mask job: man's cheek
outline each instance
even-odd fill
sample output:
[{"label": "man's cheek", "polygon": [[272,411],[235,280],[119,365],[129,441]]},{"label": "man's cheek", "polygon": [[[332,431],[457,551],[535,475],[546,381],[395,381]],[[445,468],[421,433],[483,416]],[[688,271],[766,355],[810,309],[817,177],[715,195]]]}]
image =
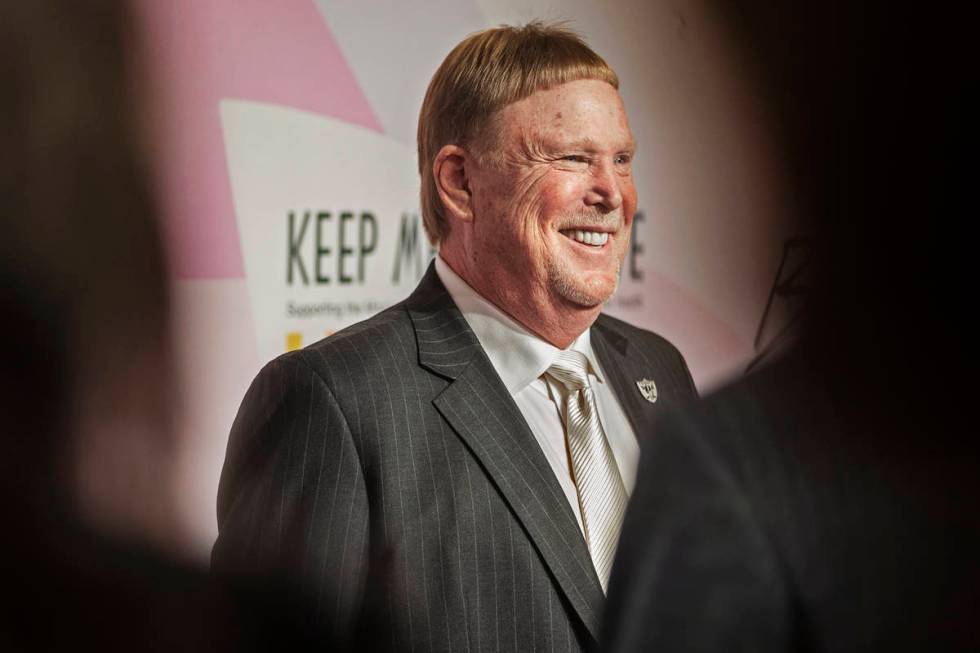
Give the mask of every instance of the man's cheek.
[{"label": "man's cheek", "polygon": [[623,207],[625,215],[628,216],[628,220],[632,221],[632,216],[636,209],[638,200],[638,195],[632,177],[628,177],[624,181],[621,187],[621,192],[623,199]]},{"label": "man's cheek", "polygon": [[622,265],[629,250],[629,246],[631,235],[631,231],[630,226],[633,221],[630,220],[628,225],[624,227],[625,234],[623,238],[618,239],[616,257],[618,266]]}]

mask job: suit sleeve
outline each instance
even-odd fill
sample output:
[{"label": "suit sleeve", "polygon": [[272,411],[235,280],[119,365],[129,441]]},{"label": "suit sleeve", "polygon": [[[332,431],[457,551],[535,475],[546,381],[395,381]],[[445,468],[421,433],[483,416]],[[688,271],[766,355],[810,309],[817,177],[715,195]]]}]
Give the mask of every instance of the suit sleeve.
[{"label": "suit sleeve", "polygon": [[697,652],[769,652],[794,650],[790,643],[793,611],[784,575],[768,538],[755,519],[751,506],[717,455],[690,423],[663,418],[643,450],[636,489],[628,509],[611,581],[604,638],[608,652],[651,650]]},{"label": "suit sleeve", "polygon": [[244,399],[231,431],[218,497],[219,535],[212,554],[212,566],[217,574],[257,576],[278,585],[287,585],[300,610],[309,616],[312,625],[339,641],[347,640],[360,613],[368,569],[369,505],[359,456],[344,413],[323,379],[297,356],[286,355],[268,364],[253,382]]}]

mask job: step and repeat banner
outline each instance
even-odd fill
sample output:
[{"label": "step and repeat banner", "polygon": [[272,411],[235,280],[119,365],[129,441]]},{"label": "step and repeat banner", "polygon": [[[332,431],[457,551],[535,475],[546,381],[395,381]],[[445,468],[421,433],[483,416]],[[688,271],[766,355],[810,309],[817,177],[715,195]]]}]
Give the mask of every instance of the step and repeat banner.
[{"label": "step and repeat banner", "polygon": [[783,199],[776,194],[779,172],[762,111],[731,50],[726,32],[698,2],[443,0],[356,2],[329,0],[145,0],[139,3],[157,88],[155,102],[162,170],[161,196],[174,282],[174,324],[182,389],[179,499],[193,553],[205,557],[216,534],[215,494],[229,428],[247,386],[264,362],[283,352],[307,345],[408,296],[434,255],[420,224],[415,142],[416,119],[429,78],[450,49],[468,33],[491,26],[532,20],[567,21],[616,69],[638,148],[634,171],[640,199],[631,248],[609,313],[662,334],[682,349],[702,392],[743,371],[777,339],[784,312],[777,280],[786,276],[791,226],[785,222]]}]

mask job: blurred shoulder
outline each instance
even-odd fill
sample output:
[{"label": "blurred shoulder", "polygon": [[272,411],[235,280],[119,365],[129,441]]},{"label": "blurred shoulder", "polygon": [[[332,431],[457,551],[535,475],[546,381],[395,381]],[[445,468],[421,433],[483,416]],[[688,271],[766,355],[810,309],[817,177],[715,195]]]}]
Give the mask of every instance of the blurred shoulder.
[{"label": "blurred shoulder", "polygon": [[823,445],[838,431],[825,389],[803,358],[791,355],[716,390],[683,410],[668,412],[659,420],[656,439],[666,449],[676,444],[699,451],[702,458],[724,467],[744,490],[764,492],[766,486],[789,486],[804,460],[809,465],[818,465],[833,452]]}]

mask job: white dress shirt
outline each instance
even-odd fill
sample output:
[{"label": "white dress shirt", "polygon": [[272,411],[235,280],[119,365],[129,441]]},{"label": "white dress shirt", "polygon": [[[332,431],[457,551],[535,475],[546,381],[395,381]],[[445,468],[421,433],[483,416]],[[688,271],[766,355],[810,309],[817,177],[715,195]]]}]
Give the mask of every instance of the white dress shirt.
[{"label": "white dress shirt", "polygon": [[[562,415],[566,388],[545,373],[560,350],[530,331],[476,292],[437,255],[435,261],[436,272],[486,353],[491,363],[520,410],[552,468],[584,533],[577,491],[572,478]],[[639,446],[634,432],[595,355],[588,328],[568,347],[585,355],[590,363],[589,381],[597,404],[599,417],[628,494],[632,494],[639,455]]]}]

